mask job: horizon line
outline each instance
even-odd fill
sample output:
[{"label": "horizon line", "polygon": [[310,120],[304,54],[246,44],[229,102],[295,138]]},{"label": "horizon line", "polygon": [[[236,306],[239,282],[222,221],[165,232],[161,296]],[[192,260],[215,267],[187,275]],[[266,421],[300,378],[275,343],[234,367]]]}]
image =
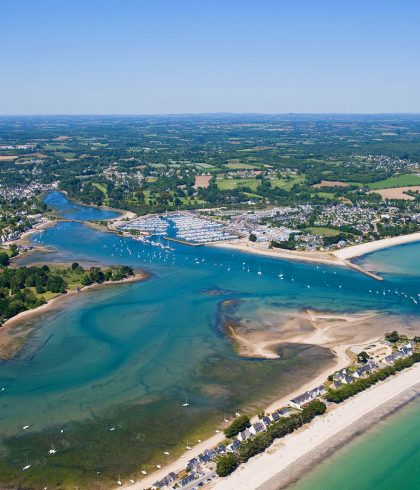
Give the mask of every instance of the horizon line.
[{"label": "horizon line", "polygon": [[58,117],[56,116],[77,117],[83,116],[92,117],[102,116],[115,117],[137,117],[164,116],[168,117],[179,116],[204,116],[227,115],[260,116],[276,116],[299,115],[323,115],[354,116],[405,115],[416,116],[420,115],[420,112],[242,112],[219,111],[215,112],[190,112],[168,113],[34,113],[22,114],[16,113],[4,114],[0,114],[0,117]]}]

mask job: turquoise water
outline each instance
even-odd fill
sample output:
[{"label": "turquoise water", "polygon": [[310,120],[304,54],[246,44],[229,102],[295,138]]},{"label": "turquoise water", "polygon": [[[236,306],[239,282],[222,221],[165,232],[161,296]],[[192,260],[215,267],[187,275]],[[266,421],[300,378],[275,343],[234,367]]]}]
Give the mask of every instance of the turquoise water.
[{"label": "turquoise water", "polygon": [[419,435],[420,419],[420,398],[374,427],[367,434],[357,438],[311,472],[307,476],[290,488],[294,490],[374,490],[416,489],[420,488],[420,439]]},{"label": "turquoise water", "polygon": [[410,243],[386,249],[365,255],[357,260],[358,264],[369,269],[381,271],[395,275],[414,276],[418,278],[420,275],[419,244],[417,243]]},{"label": "turquoise water", "polygon": [[[0,396],[0,430],[2,435],[0,481],[19,481],[36,488],[61,483],[63,487],[101,485],[136,472],[143,465],[149,469],[162,462],[163,449],[173,451],[214,431],[224,417],[245,406],[256,410],[311,377],[332,359],[329,351],[315,346],[289,345],[278,360],[256,360],[238,356],[220,329],[220,304],[226,300],[241,300],[240,310],[249,316],[264,309],[281,312],[305,308],[349,312],[372,310],[417,316],[419,305],[413,301],[420,291],[418,277],[386,273],[383,284],[347,269],[303,264],[226,251],[209,247],[190,247],[176,244],[171,252],[89,228],[81,222],[60,222],[55,226],[33,236],[34,243],[51,247],[51,252],[31,256],[21,261],[39,260],[44,262],[82,260],[104,264],[128,264],[151,273],[150,279],[141,283],[115,286],[69,298],[68,303],[34,321],[37,326],[18,358],[0,363],[0,385],[6,389]],[[59,193],[51,193],[46,200],[62,215],[72,219],[100,219],[109,211],[76,206]],[[54,458],[45,457],[52,444],[59,450]],[[23,475],[21,469],[28,461],[34,466]],[[181,406],[186,396],[191,404],[187,410]],[[23,425],[32,425],[28,431],[22,431]]]}]

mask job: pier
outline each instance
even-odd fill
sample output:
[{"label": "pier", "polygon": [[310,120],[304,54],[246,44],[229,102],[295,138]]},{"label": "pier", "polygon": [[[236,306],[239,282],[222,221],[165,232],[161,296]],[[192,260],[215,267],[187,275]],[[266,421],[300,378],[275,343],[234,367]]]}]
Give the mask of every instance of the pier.
[{"label": "pier", "polygon": [[187,241],[183,239],[171,237],[164,237],[164,239],[170,241],[183,244],[184,245],[188,245],[193,247],[204,246],[204,243],[195,243]]},{"label": "pier", "polygon": [[350,261],[345,261],[348,267],[352,269],[362,273],[378,281],[383,281],[383,277],[382,277],[375,273],[362,268],[358,265],[353,263]]}]

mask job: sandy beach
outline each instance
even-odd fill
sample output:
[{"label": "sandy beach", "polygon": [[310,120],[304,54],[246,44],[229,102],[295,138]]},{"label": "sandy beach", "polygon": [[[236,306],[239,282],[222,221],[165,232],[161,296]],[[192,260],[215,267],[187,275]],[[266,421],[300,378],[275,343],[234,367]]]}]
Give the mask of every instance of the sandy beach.
[{"label": "sandy beach", "polygon": [[295,260],[306,262],[330,265],[345,267],[349,267],[364,273],[368,272],[360,268],[349,262],[350,259],[379,250],[403,244],[420,241],[420,232],[412,234],[389,238],[347,247],[342,249],[329,252],[314,251],[312,252],[287,250],[275,248],[269,249],[267,243],[257,243],[251,242],[247,239],[232,240],[208,244],[209,246],[234,250],[277,258]]},{"label": "sandy beach", "polygon": [[33,327],[30,325],[24,325],[24,322],[52,310],[67,300],[84,292],[95,290],[106,287],[124,284],[146,280],[150,276],[145,272],[138,272],[134,276],[118,281],[107,281],[101,284],[94,284],[80,288],[78,291],[74,290],[68,291],[67,293],[59,294],[42,305],[36,308],[24,311],[13,317],[5,321],[0,328],[0,359],[9,359],[13,357],[23,345],[25,336],[32,331]]},{"label": "sandy beach", "polygon": [[297,479],[299,475],[307,472],[309,468],[324,458],[335,449],[342,445],[354,435],[361,432],[361,423],[366,428],[372,425],[372,416],[383,416],[391,411],[386,405],[398,399],[403,404],[409,398],[420,394],[420,365],[416,365],[353,397],[339,405],[331,407],[325,415],[316,419],[309,425],[277,441],[265,452],[253,458],[245,464],[240,466],[233,474],[226,478],[216,480],[210,487],[219,490],[245,489],[254,490],[276,490],[284,487]]},{"label": "sandy beach", "polygon": [[378,240],[377,241],[365,243],[341,249],[333,252],[334,256],[338,258],[343,260],[347,260],[363,255],[383,249],[404,244],[420,241],[420,232],[412,234]]},{"label": "sandy beach", "polygon": [[296,260],[306,262],[340,266],[345,267],[347,266],[346,262],[332,253],[326,252],[315,252],[296,251],[277,248],[268,249],[268,243],[259,243],[251,242],[247,239],[239,239],[207,244],[209,246],[234,250],[277,258]]}]

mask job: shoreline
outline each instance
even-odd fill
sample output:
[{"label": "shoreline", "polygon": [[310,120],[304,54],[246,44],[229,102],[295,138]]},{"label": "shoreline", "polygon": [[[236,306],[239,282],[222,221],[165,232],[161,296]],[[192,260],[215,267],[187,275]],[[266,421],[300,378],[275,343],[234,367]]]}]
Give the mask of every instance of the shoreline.
[{"label": "shoreline", "polygon": [[[264,412],[272,412],[285,406],[291,399],[312,388],[323,383],[331,372],[339,370],[347,366],[352,359],[351,349],[355,347],[362,347],[371,343],[377,340],[376,337],[359,344],[343,344],[337,345],[329,350],[335,355],[334,359],[323,368],[316,377],[312,378],[300,385],[292,392],[287,393],[264,408]],[[115,490],[118,488],[125,488],[135,490],[146,490],[150,488],[154,482],[161,479],[172,471],[176,473],[185,468],[187,461],[192,458],[196,457],[206,449],[213,447],[221,443],[226,438],[222,430],[221,432],[209,437],[198,444],[193,446],[191,450],[185,451],[170,463],[151,473],[133,484],[125,484],[120,487],[115,487]],[[258,420],[258,415],[255,415],[250,418],[252,424]],[[239,486],[232,488],[242,488]]]},{"label": "shoreline", "polygon": [[314,420],[310,424],[287,436],[278,440],[266,451],[256,456],[246,463],[242,465],[228,477],[216,480],[210,487],[219,490],[228,490],[235,488],[254,490],[275,490],[286,487],[297,480],[311,468],[362,432],[390,412],[389,406],[394,404],[394,410],[416,396],[420,395],[420,365],[417,364],[360,393],[329,410],[326,414]]},{"label": "shoreline", "polygon": [[100,284],[97,283],[82,287],[78,290],[71,290],[65,293],[59,293],[54,297],[48,300],[43,304],[35,308],[23,311],[5,321],[0,328],[0,360],[11,360],[18,352],[23,344],[19,344],[16,349],[12,349],[9,353],[7,350],[15,341],[21,339],[32,331],[35,327],[32,326],[16,333],[11,333],[10,330],[27,320],[29,320],[42,314],[54,309],[60,303],[67,299],[88,291],[98,290],[104,287],[127,284],[147,280],[150,276],[147,272],[142,271],[120,281],[106,281]]},{"label": "shoreline", "polygon": [[222,248],[271,257],[275,258],[295,260],[304,262],[345,267],[364,273],[377,279],[376,275],[349,261],[350,260],[376,251],[404,244],[420,241],[420,232],[412,234],[378,240],[350,246],[345,248],[328,252],[315,251],[311,252],[290,250],[275,248],[270,249],[262,245],[243,239],[232,240],[205,244],[211,247]]},{"label": "shoreline", "polygon": [[345,260],[351,259],[377,251],[396,246],[420,241],[420,232],[404,235],[395,237],[387,238],[352,246],[334,251],[333,254],[338,258]]},{"label": "shoreline", "polygon": [[346,429],[340,432],[332,442],[327,441],[311,451],[310,452],[288,468],[284,475],[279,475],[263,485],[257,490],[281,490],[297,483],[305,476],[335,454],[337,450],[342,449],[356,439],[364,435],[372,429],[374,425],[385,421],[390,417],[404,408],[420,396],[420,382],[418,384],[404,391],[388,401],[380,405],[374,410],[363,416],[363,420],[357,422],[357,427],[350,426]]}]

